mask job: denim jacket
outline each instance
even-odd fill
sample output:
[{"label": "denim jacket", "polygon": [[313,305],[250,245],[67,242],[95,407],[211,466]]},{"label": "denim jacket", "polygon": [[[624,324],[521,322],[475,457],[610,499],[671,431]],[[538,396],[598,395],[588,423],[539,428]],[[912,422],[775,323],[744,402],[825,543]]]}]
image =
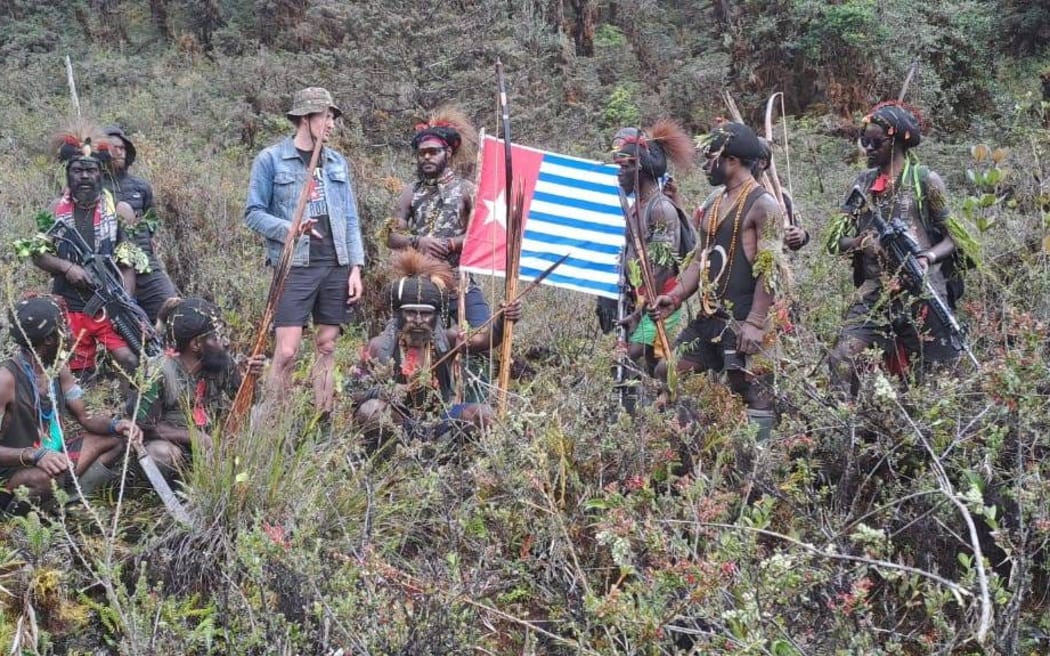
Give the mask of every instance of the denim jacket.
[{"label": "denim jacket", "polygon": [[[256,157],[252,167],[244,221],[248,227],[266,238],[268,265],[277,263],[293,217],[298,199],[307,178],[307,169],[294,145],[292,138],[288,138],[265,149]],[[326,146],[321,152],[325,160],[323,167],[326,178],[325,189],[330,216],[331,231],[339,265],[362,266],[365,258],[356,201],[351,186],[350,173],[345,157]],[[292,260],[292,266],[309,266],[309,232],[300,237],[295,245]]]}]

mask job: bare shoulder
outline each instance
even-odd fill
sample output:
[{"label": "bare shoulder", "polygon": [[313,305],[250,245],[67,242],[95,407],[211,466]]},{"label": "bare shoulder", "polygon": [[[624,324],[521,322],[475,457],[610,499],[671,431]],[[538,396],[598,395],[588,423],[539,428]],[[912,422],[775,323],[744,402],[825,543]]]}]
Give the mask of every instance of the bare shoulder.
[{"label": "bare shoulder", "polygon": [[926,185],[932,190],[942,194],[946,193],[946,186],[941,176],[937,173],[931,170],[930,170],[926,177]]},{"label": "bare shoulder", "polygon": [[750,209],[745,221],[752,223],[763,224],[771,219],[779,219],[781,214],[781,210],[779,205],[771,194],[764,192],[755,202]]},{"label": "bare shoulder", "polygon": [[129,204],[123,201],[119,201],[116,206],[116,213],[122,218],[128,221],[134,221],[136,217],[134,211]]},{"label": "bare shoulder", "polygon": [[15,381],[14,377],[10,370],[6,367],[0,367],[0,409],[12,401],[14,397]]}]

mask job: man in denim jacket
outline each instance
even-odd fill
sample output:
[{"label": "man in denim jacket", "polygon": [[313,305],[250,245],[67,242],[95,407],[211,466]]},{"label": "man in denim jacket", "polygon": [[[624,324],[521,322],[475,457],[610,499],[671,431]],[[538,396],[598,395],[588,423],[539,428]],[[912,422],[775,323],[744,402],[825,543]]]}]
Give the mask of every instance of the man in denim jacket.
[{"label": "man in denim jacket", "polygon": [[[315,405],[320,414],[330,413],[334,399],[334,352],[336,339],[349,317],[349,305],[357,301],[362,293],[361,268],[364,262],[364,251],[357,210],[346,159],[332,148],[323,147],[313,176],[315,181],[293,252],[292,267],[275,312],[275,349],[268,386],[273,398],[279,398],[287,389],[304,327],[311,315],[315,326],[315,360],[312,375]],[[307,171],[316,137],[327,141],[340,111],[327,90],[316,86],[296,92],[288,117],[295,126],[295,134],[262,151],[252,165],[245,216],[246,225],[266,238],[268,264],[276,265],[289,230],[298,199],[308,175]]]}]

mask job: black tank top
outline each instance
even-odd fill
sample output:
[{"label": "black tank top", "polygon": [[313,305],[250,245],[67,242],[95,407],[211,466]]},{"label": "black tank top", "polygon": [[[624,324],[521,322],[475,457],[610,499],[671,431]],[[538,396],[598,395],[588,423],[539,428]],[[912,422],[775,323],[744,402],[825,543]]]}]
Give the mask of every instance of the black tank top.
[{"label": "black tank top", "polygon": [[747,260],[742,241],[742,228],[746,217],[760,197],[767,193],[761,186],[756,186],[745,199],[743,208],[738,217],[735,206],[716,228],[713,238],[706,233],[706,222],[702,227],[705,246],[710,243],[709,266],[708,273],[709,281],[715,284],[715,290],[722,304],[730,308],[734,319],[745,320],[751,309],[756,283],[751,262]]},{"label": "black tank top", "polygon": [[[3,446],[14,448],[39,447],[41,424],[35,399],[37,398],[36,381],[25,372],[23,356],[19,355],[2,363],[3,367],[9,371],[15,380],[15,395],[9,411],[5,414],[2,425],[3,436],[2,441]],[[55,384],[57,413],[60,417],[65,409],[64,397],[57,380]],[[39,400],[45,405],[43,409],[47,410],[47,400],[42,393]]]}]

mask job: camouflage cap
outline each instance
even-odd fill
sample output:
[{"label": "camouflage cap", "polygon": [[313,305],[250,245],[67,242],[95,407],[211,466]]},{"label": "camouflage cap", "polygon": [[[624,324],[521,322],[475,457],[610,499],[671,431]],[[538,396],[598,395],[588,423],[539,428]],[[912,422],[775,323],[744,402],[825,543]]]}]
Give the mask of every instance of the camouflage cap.
[{"label": "camouflage cap", "polygon": [[296,92],[293,98],[292,107],[287,113],[288,118],[292,120],[296,117],[306,116],[311,114],[324,112],[330,109],[333,113],[334,117],[338,118],[343,112],[335,105],[331,95],[324,87],[309,87]]}]

